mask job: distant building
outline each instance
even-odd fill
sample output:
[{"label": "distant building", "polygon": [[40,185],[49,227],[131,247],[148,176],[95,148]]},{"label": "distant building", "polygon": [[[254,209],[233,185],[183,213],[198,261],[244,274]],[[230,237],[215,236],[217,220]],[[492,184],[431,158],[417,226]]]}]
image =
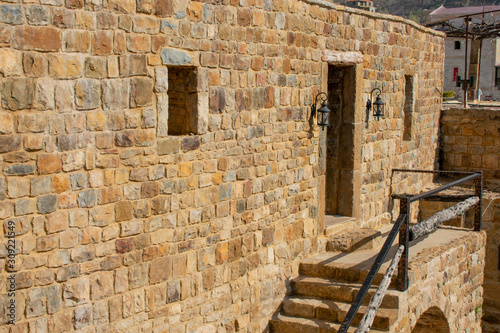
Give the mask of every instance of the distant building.
[{"label": "distant building", "polygon": [[375,12],[376,10],[374,4],[372,0],[348,0],[346,5],[350,7],[356,8],[372,12]]},{"label": "distant building", "polygon": [[[476,100],[479,88],[482,92],[481,100],[500,100],[500,38],[488,38],[482,40],[481,47],[481,55],[479,65],[479,78],[475,77],[479,84],[476,92],[476,96],[469,96]],[[445,60],[444,83],[444,91],[455,91],[456,97],[461,98],[463,93],[462,87],[456,87],[456,81],[458,77],[464,78],[465,54],[465,38],[457,37],[447,37],[445,40]],[[483,7],[479,6],[455,8],[447,8],[441,5],[438,9],[425,11],[426,19],[425,24],[447,21],[453,27],[457,28],[462,27],[465,31],[465,22],[464,15],[471,15],[470,25],[482,23],[483,19]],[[500,12],[488,13],[484,15],[484,20],[485,24],[492,24],[496,22],[500,22]],[[469,37],[467,61],[467,66],[470,68],[471,39]],[[494,6],[485,6],[484,11],[487,12],[496,10],[500,10],[500,6],[496,5]],[[434,26],[434,28],[445,32],[452,27],[439,28],[439,26]],[[468,76],[472,75],[468,72]]]}]

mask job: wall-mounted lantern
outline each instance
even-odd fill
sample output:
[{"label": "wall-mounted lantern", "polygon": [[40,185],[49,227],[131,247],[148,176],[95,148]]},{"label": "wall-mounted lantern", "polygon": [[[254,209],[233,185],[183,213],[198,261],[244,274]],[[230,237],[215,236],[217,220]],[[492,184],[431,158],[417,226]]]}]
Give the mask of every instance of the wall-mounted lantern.
[{"label": "wall-mounted lantern", "polygon": [[[312,117],[316,116],[316,110],[317,112],[318,112],[317,117],[317,124],[323,128],[331,126],[330,125],[330,111],[327,106],[328,95],[324,92],[320,92],[316,97],[314,103],[311,107],[311,117]],[[317,101],[318,103],[318,98],[319,98],[321,102],[321,106],[317,111],[316,109]]]},{"label": "wall-mounted lantern", "polygon": [[[373,116],[378,118],[377,119],[378,121],[380,117],[384,117],[384,108],[385,104],[382,100],[380,96],[381,95],[381,91],[379,88],[375,88],[371,91],[370,95],[370,99],[368,99],[366,106],[368,113],[372,108],[373,105]],[[372,103],[373,95],[374,91],[378,90],[377,95],[375,102]]]}]

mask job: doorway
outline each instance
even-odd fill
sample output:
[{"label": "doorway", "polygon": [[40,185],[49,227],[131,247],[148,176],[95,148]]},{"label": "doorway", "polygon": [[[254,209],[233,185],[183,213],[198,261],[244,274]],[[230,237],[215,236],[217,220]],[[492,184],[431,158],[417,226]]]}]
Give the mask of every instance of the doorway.
[{"label": "doorway", "polygon": [[342,66],[328,65],[328,106],[331,110],[330,127],[327,132],[326,141],[326,165],[325,198],[325,215],[331,215],[351,217],[358,217],[359,199],[359,188],[361,124],[357,122],[356,107],[359,103],[356,93],[359,82],[356,78],[357,74],[356,66]]}]

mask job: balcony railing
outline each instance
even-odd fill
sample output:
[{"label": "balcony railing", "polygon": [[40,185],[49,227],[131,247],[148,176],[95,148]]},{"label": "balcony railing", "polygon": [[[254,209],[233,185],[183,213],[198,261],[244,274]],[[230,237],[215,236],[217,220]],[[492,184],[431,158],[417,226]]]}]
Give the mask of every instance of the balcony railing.
[{"label": "balcony railing", "polygon": [[[475,206],[474,231],[480,231],[482,219],[481,209],[482,189],[482,172],[461,172],[430,170],[416,170],[394,169],[391,173],[424,173],[454,176],[462,176],[462,178],[432,190],[417,195],[403,194],[392,195],[393,199],[400,200],[400,213],[378,255],[340,327],[338,333],[346,333],[352,322],[359,308],[397,236],[399,234],[399,250],[397,254],[398,265],[397,286],[400,291],[408,290],[408,265],[410,241],[432,232],[441,224],[467,211],[471,206]],[[411,204],[421,200],[462,201],[457,204],[434,215],[425,221],[410,226],[411,212]],[[474,194],[468,195],[440,195],[440,193],[453,187],[464,184],[469,181],[474,181]],[[372,323],[360,325],[359,332],[366,332]],[[379,298],[383,298],[386,289],[382,288],[381,293],[377,292]],[[380,303],[375,300],[376,305],[371,309],[376,312]]]}]

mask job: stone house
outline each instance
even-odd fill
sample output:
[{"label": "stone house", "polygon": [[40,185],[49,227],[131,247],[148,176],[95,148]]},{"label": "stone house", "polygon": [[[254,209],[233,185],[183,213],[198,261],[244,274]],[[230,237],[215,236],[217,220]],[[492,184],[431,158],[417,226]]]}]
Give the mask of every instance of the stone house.
[{"label": "stone house", "polygon": [[[470,96],[474,99],[478,98],[477,91],[481,88],[481,100],[500,100],[500,40],[497,38],[486,38],[482,40],[473,40],[469,39],[468,44],[467,57],[468,75],[474,75],[478,81],[475,87],[474,95]],[[455,98],[460,99],[463,95],[463,91],[461,87],[457,87],[456,83],[458,75],[464,79],[465,54],[466,50],[464,37],[447,37],[445,40],[445,60],[444,83],[444,91],[451,91],[455,92]],[[454,27],[465,29],[464,15],[471,15],[471,20],[470,24],[479,24],[483,22],[490,25],[494,25],[500,18],[500,11],[482,15],[483,7],[479,6],[452,8],[447,8],[443,6],[426,13],[426,24],[446,20]],[[491,11],[500,10],[500,6],[485,6],[485,12]],[[471,56],[474,58],[479,58],[479,68],[475,69],[473,65],[477,63],[475,59],[471,67]]]},{"label": "stone house", "polygon": [[[352,217],[354,226],[380,226],[391,222],[391,185],[418,193],[431,178],[425,175],[390,179],[392,168],[432,169],[436,166],[444,54],[444,35],[401,18],[362,11],[315,0],[217,0],[200,2],[183,0],[44,0],[27,3],[0,1],[0,216],[5,247],[0,248],[0,305],[15,300],[15,324],[11,326],[8,307],[0,307],[0,332],[263,332],[285,296],[303,258],[324,251],[324,220],[333,215]],[[332,127],[323,131],[310,116],[311,105],[319,92],[328,92]],[[377,119],[365,110],[372,89],[379,88],[386,104],[384,117]],[[8,278],[15,272],[15,296],[9,296]],[[9,251],[7,242],[11,229],[15,236],[15,250]]]}]

